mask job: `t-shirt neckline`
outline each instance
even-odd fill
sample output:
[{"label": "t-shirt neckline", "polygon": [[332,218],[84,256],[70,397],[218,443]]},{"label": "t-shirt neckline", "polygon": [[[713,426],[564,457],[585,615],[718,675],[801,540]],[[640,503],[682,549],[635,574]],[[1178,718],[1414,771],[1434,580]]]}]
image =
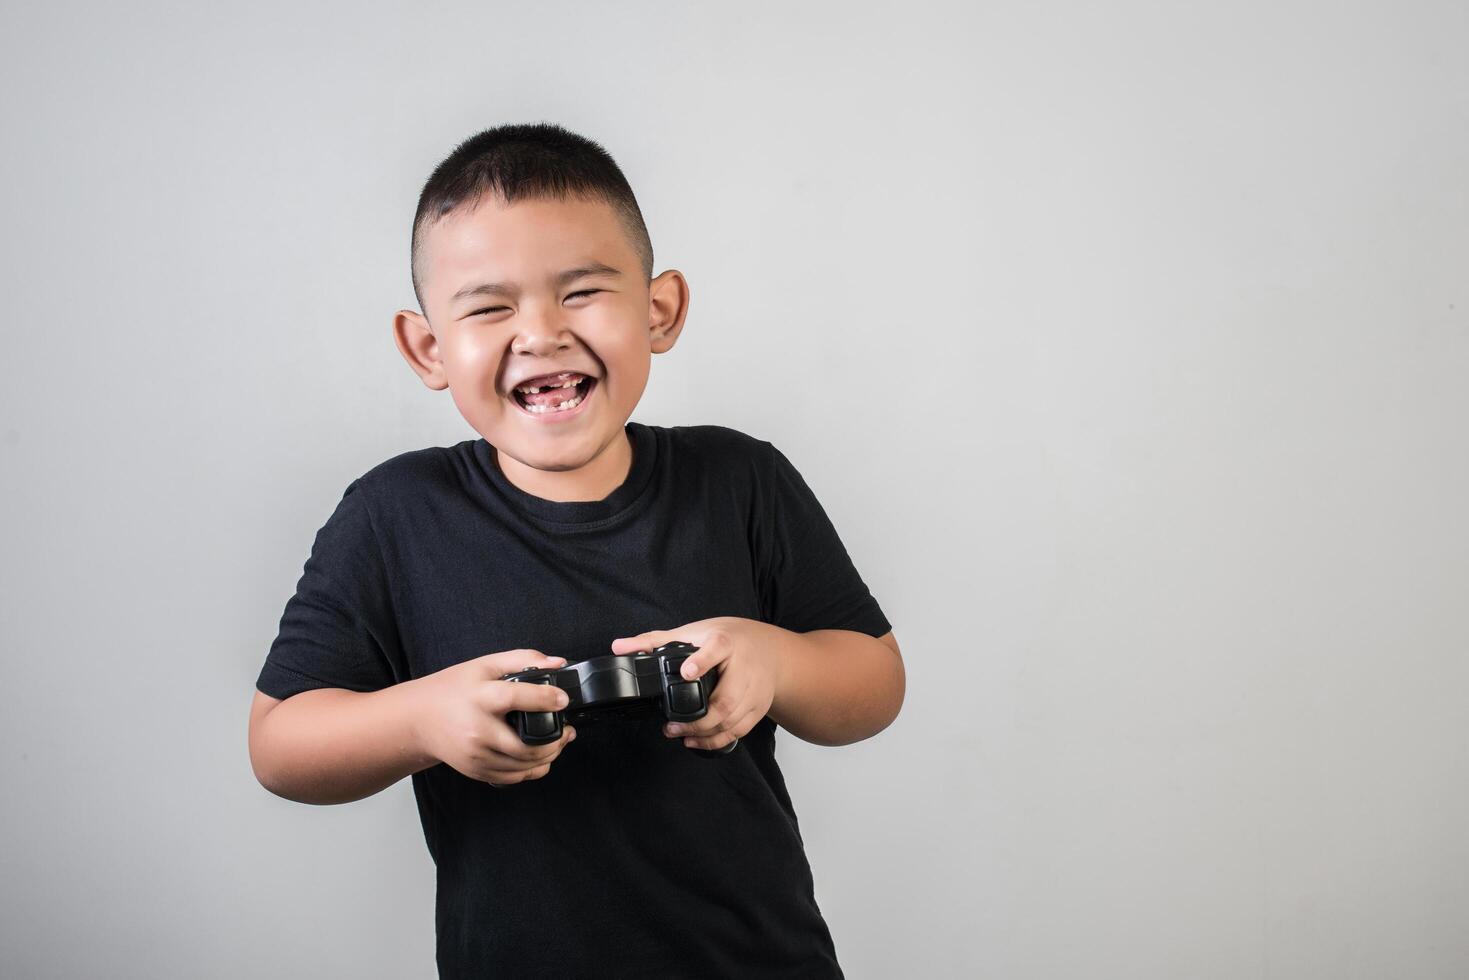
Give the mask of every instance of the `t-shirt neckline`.
[{"label": "t-shirt neckline", "polygon": [[624,427],[630,439],[633,459],[627,478],[605,498],[595,501],[552,501],[529,493],[510,482],[499,466],[495,447],[482,437],[474,442],[474,451],[496,491],[514,507],[542,522],[563,525],[579,525],[600,523],[615,517],[628,508],[640,497],[650,481],[656,465],[657,440],[651,428],[630,419]]}]

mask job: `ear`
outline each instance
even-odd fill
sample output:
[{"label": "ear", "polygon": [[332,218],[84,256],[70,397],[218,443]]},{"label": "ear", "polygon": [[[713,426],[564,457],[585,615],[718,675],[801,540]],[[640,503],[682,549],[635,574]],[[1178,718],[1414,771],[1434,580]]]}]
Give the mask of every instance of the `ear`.
[{"label": "ear", "polygon": [[689,291],[687,282],[678,270],[666,270],[650,282],[650,308],[649,319],[651,349],[653,353],[663,353],[673,347],[684,323],[689,305]]},{"label": "ear", "polygon": [[444,390],[448,385],[437,348],[437,341],[426,318],[421,314],[414,311],[403,309],[394,314],[393,329],[395,342],[400,352],[409,365],[431,390]]}]

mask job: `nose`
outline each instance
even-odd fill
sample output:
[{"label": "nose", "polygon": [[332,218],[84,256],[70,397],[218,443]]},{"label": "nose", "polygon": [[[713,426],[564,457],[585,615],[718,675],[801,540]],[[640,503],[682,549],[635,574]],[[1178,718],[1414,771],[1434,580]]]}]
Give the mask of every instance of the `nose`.
[{"label": "nose", "polygon": [[553,354],[558,350],[571,346],[566,326],[557,322],[559,310],[553,309],[548,312],[540,314],[527,313],[519,317],[518,331],[512,345],[513,352],[541,356]]}]

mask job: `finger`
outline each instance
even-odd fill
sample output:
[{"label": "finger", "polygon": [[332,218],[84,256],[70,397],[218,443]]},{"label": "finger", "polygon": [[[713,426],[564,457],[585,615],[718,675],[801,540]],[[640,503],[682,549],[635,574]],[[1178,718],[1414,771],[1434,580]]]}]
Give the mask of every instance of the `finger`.
[{"label": "finger", "polygon": [[[510,714],[515,711],[531,713],[554,713],[566,707],[570,697],[560,688],[545,684],[532,684],[523,682],[501,681],[490,686],[490,694],[485,698],[484,709],[498,723],[487,739],[488,748],[515,759],[528,760],[546,747],[524,743]],[[567,726],[563,725],[563,737]]]},{"label": "finger", "polygon": [[[759,710],[759,705],[749,702],[749,704],[740,704],[739,710],[730,711],[729,715],[717,731],[709,733],[705,738],[712,738],[719,735],[743,735],[754,727],[760,717],[764,717],[764,711]],[[700,737],[695,733],[695,739]]]},{"label": "finger", "polygon": [[752,682],[735,677],[728,681],[729,686],[719,686],[710,698],[709,709],[705,716],[692,722],[679,723],[687,734],[706,736],[717,732],[730,717],[743,711],[747,693]]},{"label": "finger", "polygon": [[708,749],[720,749],[746,734],[754,727],[755,708],[751,705],[743,714],[733,720],[718,733],[706,736],[688,736],[684,738],[684,745],[691,748]]},{"label": "finger", "polygon": [[688,736],[699,737],[709,737],[725,730],[732,719],[737,716],[731,710],[715,714],[707,715],[693,723],[674,723],[665,728],[665,735],[671,738]]},{"label": "finger", "polygon": [[614,654],[625,654],[651,650],[673,638],[672,631],[661,630],[650,631],[633,636],[614,639],[611,644],[611,649]]},{"label": "finger", "polygon": [[546,762],[526,769],[492,772],[493,777],[501,781],[520,782],[543,776],[550,770],[551,762]]},{"label": "finger", "polygon": [[692,733],[698,735],[712,734],[739,705],[739,699],[733,691],[726,695],[721,691],[717,691],[710,698],[706,713],[700,718],[689,721],[673,723],[684,733]]},{"label": "finger", "polygon": [[537,712],[560,711],[569,705],[569,695],[561,687],[547,683],[531,683],[520,681],[500,681],[493,686],[491,713],[501,715],[514,710]]},{"label": "finger", "polygon": [[507,727],[508,735],[501,739],[493,740],[487,748],[483,763],[487,768],[520,771],[553,761],[565,746],[575,739],[576,731],[571,725],[565,725],[560,739],[544,745],[529,745],[521,741],[517,732]]},{"label": "finger", "polygon": [[719,730],[728,715],[723,705],[716,708],[711,702],[711,707],[704,717],[690,722],[677,722],[672,724],[669,734],[674,735],[691,735],[703,736],[710,735]]},{"label": "finger", "polygon": [[495,772],[487,773],[483,781],[496,788],[502,788],[533,779],[543,778],[549,771],[549,764],[532,769],[516,773]]},{"label": "finger", "polygon": [[566,665],[565,657],[550,656],[541,651],[527,648],[521,648],[489,654],[478,658],[488,670],[491,679],[498,680],[504,676],[530,667],[541,668],[553,668]]},{"label": "finger", "polygon": [[700,649],[686,658],[680,667],[681,675],[685,680],[693,680],[702,676],[715,666],[727,660],[732,649],[732,642],[727,633],[715,629],[707,634]]}]

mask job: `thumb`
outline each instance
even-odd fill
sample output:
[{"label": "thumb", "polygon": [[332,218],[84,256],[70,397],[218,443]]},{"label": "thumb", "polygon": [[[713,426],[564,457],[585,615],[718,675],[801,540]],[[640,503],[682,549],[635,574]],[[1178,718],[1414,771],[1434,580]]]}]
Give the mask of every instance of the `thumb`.
[{"label": "thumb", "polygon": [[671,631],[661,630],[655,630],[628,637],[617,638],[612,641],[611,648],[614,654],[626,654],[650,650],[667,642],[672,636]]},{"label": "thumb", "polygon": [[554,668],[563,666],[566,662],[564,657],[552,657],[533,649],[515,649],[490,654],[477,659],[490,670],[493,679],[499,679],[508,674],[531,667],[540,668]]}]

